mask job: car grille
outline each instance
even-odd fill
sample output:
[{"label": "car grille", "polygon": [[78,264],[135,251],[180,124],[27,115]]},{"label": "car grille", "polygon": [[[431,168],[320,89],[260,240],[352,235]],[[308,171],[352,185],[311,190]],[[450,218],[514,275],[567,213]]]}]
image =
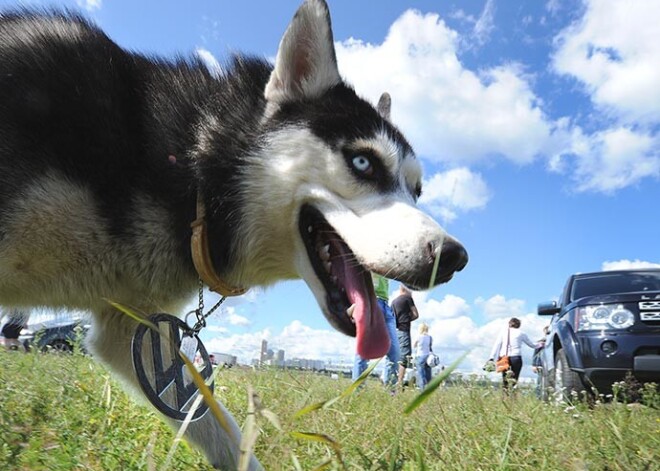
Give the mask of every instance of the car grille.
[{"label": "car grille", "polygon": [[643,301],[639,303],[639,306],[640,310],[660,310],[660,301]]},{"label": "car grille", "polygon": [[660,322],[660,312],[640,312],[640,317],[641,321],[646,322],[653,322],[655,321]]},{"label": "car grille", "polygon": [[656,300],[646,301],[640,301],[638,305],[639,309],[640,320],[647,325],[656,326],[660,325],[660,300]]}]

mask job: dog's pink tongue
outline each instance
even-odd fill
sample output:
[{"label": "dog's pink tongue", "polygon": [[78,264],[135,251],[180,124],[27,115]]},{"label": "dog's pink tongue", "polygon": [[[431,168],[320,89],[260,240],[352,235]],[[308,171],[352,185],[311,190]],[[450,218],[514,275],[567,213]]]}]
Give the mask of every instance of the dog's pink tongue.
[{"label": "dog's pink tongue", "polygon": [[346,270],[346,290],[349,301],[355,305],[353,316],[356,326],[357,352],[364,359],[380,358],[387,353],[390,347],[390,341],[384,320],[384,316],[379,307],[375,296],[371,279],[369,274],[363,272],[359,273],[354,270]]}]

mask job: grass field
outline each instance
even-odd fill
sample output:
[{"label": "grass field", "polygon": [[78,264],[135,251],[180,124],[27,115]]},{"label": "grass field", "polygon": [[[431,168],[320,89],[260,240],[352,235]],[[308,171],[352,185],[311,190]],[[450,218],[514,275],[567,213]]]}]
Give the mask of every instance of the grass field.
[{"label": "grass field", "polygon": [[[280,419],[281,432],[262,416],[256,417],[260,432],[254,451],[266,469],[433,470],[660,470],[660,420],[658,393],[647,392],[645,400],[648,405],[614,403],[593,405],[547,404],[537,401],[531,391],[521,391],[516,397],[503,400],[500,391],[469,385],[438,389],[420,406],[407,416],[403,411],[416,395],[408,390],[391,397],[375,380],[366,381],[365,387],[325,408],[294,418],[294,414],[305,407],[337,396],[350,385],[349,381],[296,371],[258,371],[236,368],[220,371],[215,392],[241,424],[246,419],[248,386],[254,388],[263,405]],[[175,435],[146,407],[134,404],[102,366],[85,356],[0,351],[0,470],[64,470],[79,469],[106,470],[163,469]],[[182,470],[209,469],[200,453],[181,443],[167,469]]]}]

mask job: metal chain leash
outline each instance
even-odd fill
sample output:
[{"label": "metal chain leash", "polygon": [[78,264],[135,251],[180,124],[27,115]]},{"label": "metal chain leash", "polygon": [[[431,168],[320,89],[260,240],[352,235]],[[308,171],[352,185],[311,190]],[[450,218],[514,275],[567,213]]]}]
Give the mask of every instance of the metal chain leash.
[{"label": "metal chain leash", "polygon": [[226,300],[226,296],[222,296],[220,300],[205,314],[203,313],[204,309],[204,305],[203,294],[204,285],[201,279],[199,279],[198,302],[198,308],[194,311],[189,312],[186,316],[186,322],[187,324],[187,319],[190,314],[195,313],[197,321],[193,327],[190,330],[192,334],[196,335],[207,325],[206,320],[213,312],[219,308],[222,303]]}]

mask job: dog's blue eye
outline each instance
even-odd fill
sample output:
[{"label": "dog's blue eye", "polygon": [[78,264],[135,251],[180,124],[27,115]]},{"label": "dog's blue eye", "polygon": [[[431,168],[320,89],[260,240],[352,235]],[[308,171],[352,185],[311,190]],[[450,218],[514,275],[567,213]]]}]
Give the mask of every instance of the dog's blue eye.
[{"label": "dog's blue eye", "polygon": [[352,160],[353,167],[361,173],[369,175],[373,173],[373,169],[371,161],[368,157],[361,155],[354,156]]}]

